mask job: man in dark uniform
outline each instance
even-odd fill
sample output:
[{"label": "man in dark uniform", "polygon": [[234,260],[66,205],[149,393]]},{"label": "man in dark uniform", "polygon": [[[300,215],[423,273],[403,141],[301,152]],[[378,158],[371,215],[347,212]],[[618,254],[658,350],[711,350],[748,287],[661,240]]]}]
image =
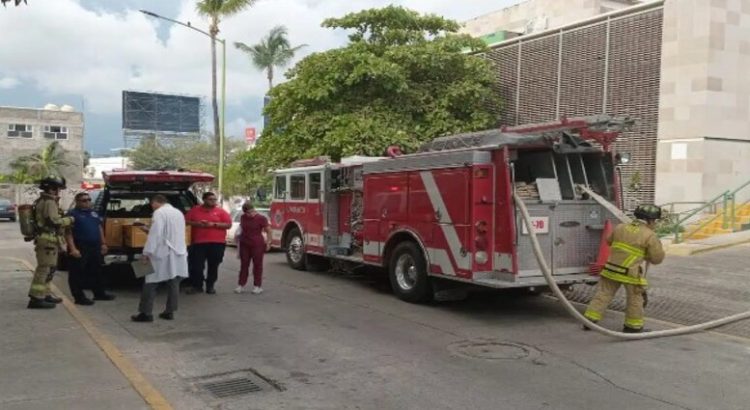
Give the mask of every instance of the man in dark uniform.
[{"label": "man in dark uniform", "polygon": [[102,218],[92,209],[91,196],[84,192],[75,195],[75,208],[69,211],[68,216],[73,217],[74,221],[72,228],[66,233],[66,240],[70,257],[68,281],[69,287],[76,304],[83,305],[93,305],[94,301],[87,298],[83,290],[86,283],[90,283],[94,294],[94,300],[107,301],[112,300],[116,297],[105,292],[101,270],[102,258],[107,252],[102,225]]}]

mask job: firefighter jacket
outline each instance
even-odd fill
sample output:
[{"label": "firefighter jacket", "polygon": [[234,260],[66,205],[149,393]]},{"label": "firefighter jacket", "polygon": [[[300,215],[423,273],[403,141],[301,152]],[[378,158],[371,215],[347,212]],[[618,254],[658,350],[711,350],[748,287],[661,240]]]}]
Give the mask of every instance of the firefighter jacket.
[{"label": "firefighter jacket", "polygon": [[64,216],[58,205],[57,198],[52,195],[45,193],[41,193],[40,197],[36,202],[34,208],[34,215],[37,231],[37,235],[36,239],[50,243],[57,243],[64,246],[64,230],[72,225],[73,218]]},{"label": "firefighter jacket", "polygon": [[643,221],[635,220],[630,223],[618,225],[607,239],[610,246],[610,255],[602,271],[601,276],[624,284],[646,286],[647,282],[640,267],[641,263],[645,261],[655,264],[661,263],[665,256],[661,243],[654,231],[649,228]]}]

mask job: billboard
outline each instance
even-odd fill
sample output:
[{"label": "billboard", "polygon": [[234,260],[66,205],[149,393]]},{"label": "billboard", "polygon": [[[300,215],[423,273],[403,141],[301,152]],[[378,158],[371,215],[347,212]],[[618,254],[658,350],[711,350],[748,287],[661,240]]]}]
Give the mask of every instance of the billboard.
[{"label": "billboard", "polygon": [[151,132],[162,133],[175,133],[196,134],[200,132],[201,119],[200,98],[196,97],[129,91],[122,91],[122,129],[129,131]]}]

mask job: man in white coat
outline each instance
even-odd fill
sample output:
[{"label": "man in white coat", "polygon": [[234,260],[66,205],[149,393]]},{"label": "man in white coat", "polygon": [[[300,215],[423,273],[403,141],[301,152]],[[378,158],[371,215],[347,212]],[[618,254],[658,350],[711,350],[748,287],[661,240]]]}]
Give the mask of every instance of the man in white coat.
[{"label": "man in white coat", "polygon": [[173,320],[174,314],[178,306],[179,284],[182,278],[188,278],[187,249],[185,239],[185,233],[186,227],[183,213],[170,205],[164,195],[155,195],[151,200],[151,205],[154,210],[151,226],[148,230],[148,237],[143,252],[144,257],[150,262],[153,269],[153,273],[146,275],[139,306],[139,313],[130,318],[136,322],[153,322],[152,311],[158,285],[166,282],[168,289],[168,297],[165,311],[158,316],[166,320]]}]

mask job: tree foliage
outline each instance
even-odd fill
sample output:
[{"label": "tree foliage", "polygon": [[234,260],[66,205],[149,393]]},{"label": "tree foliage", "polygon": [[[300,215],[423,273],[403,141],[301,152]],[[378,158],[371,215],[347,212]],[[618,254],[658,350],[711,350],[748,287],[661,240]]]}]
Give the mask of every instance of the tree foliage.
[{"label": "tree foliage", "polygon": [[252,46],[249,46],[241,42],[234,42],[235,47],[248,54],[252,63],[257,69],[266,71],[269,86],[269,90],[273,87],[274,71],[275,67],[285,67],[292,59],[298,50],[306,46],[305,44],[292,47],[287,37],[287,28],[283,26],[275,26],[261,42]]},{"label": "tree foliage", "polygon": [[266,112],[270,120],[257,147],[246,156],[244,165],[262,173],[272,167],[283,166],[296,159],[327,154],[335,160],[348,155],[382,155],[388,146],[397,145],[406,150],[413,150],[424,142],[445,134],[485,129],[497,123],[491,107],[498,104],[492,92],[493,75],[489,63],[467,51],[480,52],[485,47],[482,41],[456,33],[460,26],[455,22],[435,15],[422,15],[400,7],[391,6],[381,9],[371,9],[324,21],[322,26],[334,29],[353,30],[346,47],[309,55],[287,73],[288,81],[273,88]]},{"label": "tree foliage", "polygon": [[11,175],[7,179],[15,183],[25,184],[34,183],[44,177],[50,175],[63,175],[63,168],[74,165],[67,158],[68,151],[63,148],[58,141],[53,141],[41,150],[40,152],[19,157],[12,161],[9,165],[12,171]]},{"label": "tree foliage", "polygon": [[[137,148],[128,153],[132,168],[136,170],[159,170],[180,169],[204,172],[217,175],[218,169],[218,161],[214,145],[210,139],[195,141],[188,141],[170,144],[159,141],[153,138],[143,139]],[[240,173],[241,156],[245,148],[245,143],[237,139],[227,139],[224,176],[224,195],[247,195],[252,192],[254,187],[248,183],[245,175]]]}]

